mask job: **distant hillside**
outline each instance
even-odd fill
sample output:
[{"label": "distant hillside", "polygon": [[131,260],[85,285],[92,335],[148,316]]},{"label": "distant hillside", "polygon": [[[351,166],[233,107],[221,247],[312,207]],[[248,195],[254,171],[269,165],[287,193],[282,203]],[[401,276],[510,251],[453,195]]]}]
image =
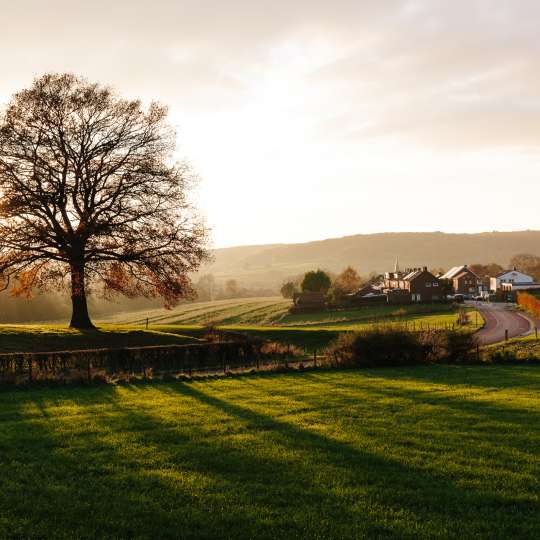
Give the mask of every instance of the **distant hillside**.
[{"label": "distant hillside", "polygon": [[240,280],[245,286],[275,286],[280,284],[284,278],[318,267],[338,272],[350,263],[362,274],[368,274],[373,271],[380,272],[393,268],[397,255],[402,267],[423,265],[446,268],[460,264],[486,263],[491,262],[507,265],[511,257],[522,252],[540,255],[540,231],[520,231],[516,232],[497,232],[474,234],[420,233],[386,233],[351,236],[305,243],[251,246],[216,249],[214,263],[205,268],[204,272],[213,273],[218,280],[233,278]]},{"label": "distant hillside", "polygon": [[[284,279],[318,268],[338,272],[348,265],[354,266],[362,275],[392,269],[398,255],[401,268],[426,265],[431,268],[447,268],[461,264],[486,263],[492,262],[507,265],[511,257],[520,253],[530,253],[540,256],[540,231],[523,231],[523,232],[468,234],[424,233],[387,233],[351,236],[299,244],[281,244],[235,247],[215,250],[215,261],[200,273],[213,273],[217,281],[237,279],[241,287],[277,289]],[[4,293],[0,293],[0,322],[25,322],[62,319],[67,320],[70,314],[70,300],[66,295],[51,294],[39,295],[34,300],[15,299]],[[92,296],[90,300],[90,311],[94,317],[101,318],[117,313],[160,308],[162,303],[156,300],[118,298],[112,303]]]}]

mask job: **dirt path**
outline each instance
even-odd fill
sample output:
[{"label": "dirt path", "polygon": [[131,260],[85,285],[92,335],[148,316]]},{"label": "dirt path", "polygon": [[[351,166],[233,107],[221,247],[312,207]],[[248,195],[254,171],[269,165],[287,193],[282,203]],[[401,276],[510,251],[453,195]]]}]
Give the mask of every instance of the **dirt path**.
[{"label": "dirt path", "polygon": [[524,316],[512,308],[505,304],[492,304],[488,303],[484,304],[479,303],[476,307],[481,313],[485,320],[485,326],[476,334],[478,340],[481,345],[493,344],[504,340],[507,329],[509,338],[518,337],[526,334],[531,331],[531,322]]}]

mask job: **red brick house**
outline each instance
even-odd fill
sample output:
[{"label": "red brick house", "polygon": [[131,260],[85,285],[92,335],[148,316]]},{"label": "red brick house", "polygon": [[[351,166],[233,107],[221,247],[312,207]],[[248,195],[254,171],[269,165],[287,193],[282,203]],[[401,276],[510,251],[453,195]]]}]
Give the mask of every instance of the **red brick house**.
[{"label": "red brick house", "polygon": [[441,285],[440,280],[427,270],[427,267],[410,269],[405,272],[395,272],[385,274],[383,283],[383,287],[388,296],[388,303],[429,303],[443,301],[444,297]]},{"label": "red brick house", "polygon": [[482,280],[473,272],[469,269],[467,265],[454,267],[441,277],[442,280],[446,280],[450,283],[454,294],[462,294],[466,296],[477,295],[482,287]]}]

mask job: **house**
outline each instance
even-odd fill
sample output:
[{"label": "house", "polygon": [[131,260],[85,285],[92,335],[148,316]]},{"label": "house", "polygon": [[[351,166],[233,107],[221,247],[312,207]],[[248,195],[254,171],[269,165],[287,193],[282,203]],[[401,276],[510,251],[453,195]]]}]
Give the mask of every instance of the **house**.
[{"label": "house", "polygon": [[531,276],[519,271],[515,267],[511,270],[508,270],[500,273],[494,277],[491,277],[490,282],[490,288],[491,292],[496,292],[502,290],[504,284],[522,284],[522,285],[534,283],[534,278]]},{"label": "house", "polygon": [[401,303],[417,303],[421,302],[426,303],[436,302],[444,300],[440,280],[427,270],[427,267],[409,269],[404,272],[397,271],[386,273],[383,280],[382,288],[387,295],[388,303],[398,304]]},{"label": "house", "polygon": [[326,308],[326,301],[325,294],[321,292],[313,292],[306,291],[299,293],[295,293],[293,297],[293,306],[288,310],[292,313],[323,310]]},{"label": "house", "polygon": [[483,282],[476,274],[469,269],[467,265],[453,267],[439,279],[447,281],[451,286],[453,294],[461,294],[467,296],[476,295],[483,289]]},{"label": "house", "polygon": [[346,295],[345,298],[345,304],[353,306],[373,305],[377,304],[386,303],[387,300],[386,295],[377,287],[369,284],[354,292]]},{"label": "house", "polygon": [[506,282],[501,285],[501,290],[505,292],[510,292],[514,293],[521,292],[526,292],[540,289],[540,284],[533,282],[529,283],[529,282],[525,283],[513,282]]}]

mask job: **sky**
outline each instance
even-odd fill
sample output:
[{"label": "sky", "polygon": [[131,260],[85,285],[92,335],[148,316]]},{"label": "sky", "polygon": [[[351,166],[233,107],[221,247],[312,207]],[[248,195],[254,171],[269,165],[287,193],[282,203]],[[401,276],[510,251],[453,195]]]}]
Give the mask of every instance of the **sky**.
[{"label": "sky", "polygon": [[154,99],[170,106],[170,121],[178,130],[178,158],[189,160],[200,177],[195,200],[212,231],[213,247],[251,244],[300,242],[363,233],[399,231],[475,232],[497,230],[540,229],[540,31],[540,3],[536,0],[271,0],[121,0],[109,1],[43,0],[0,0],[0,102],[5,105],[12,94],[45,72],[72,72],[116,88],[120,94],[150,102]]}]

